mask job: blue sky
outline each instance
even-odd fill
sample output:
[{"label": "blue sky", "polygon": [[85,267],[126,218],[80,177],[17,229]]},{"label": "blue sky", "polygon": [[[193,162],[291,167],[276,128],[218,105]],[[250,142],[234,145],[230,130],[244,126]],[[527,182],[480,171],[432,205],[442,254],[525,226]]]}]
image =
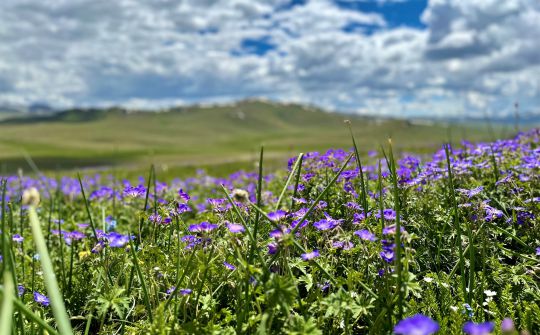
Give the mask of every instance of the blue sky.
[{"label": "blue sky", "polygon": [[224,103],[247,98],[265,98],[278,101],[311,104],[334,110],[373,115],[426,116],[501,115],[512,113],[514,101],[519,101],[523,113],[540,113],[540,2],[534,0],[271,0],[2,0],[0,7],[0,105],[25,105],[43,102],[55,107],[122,105],[131,108],[159,108],[196,103]]}]

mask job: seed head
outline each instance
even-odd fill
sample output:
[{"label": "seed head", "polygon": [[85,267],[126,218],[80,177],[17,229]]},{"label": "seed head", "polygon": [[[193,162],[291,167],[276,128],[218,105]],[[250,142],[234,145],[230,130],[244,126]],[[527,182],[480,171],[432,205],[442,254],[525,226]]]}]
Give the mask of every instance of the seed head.
[{"label": "seed head", "polygon": [[232,192],[232,196],[234,200],[241,203],[245,203],[248,202],[249,198],[249,194],[247,191],[240,189],[234,189]]},{"label": "seed head", "polygon": [[37,206],[40,202],[40,196],[39,192],[35,187],[31,187],[31,188],[24,190],[24,191],[22,195],[22,203],[25,205]]}]

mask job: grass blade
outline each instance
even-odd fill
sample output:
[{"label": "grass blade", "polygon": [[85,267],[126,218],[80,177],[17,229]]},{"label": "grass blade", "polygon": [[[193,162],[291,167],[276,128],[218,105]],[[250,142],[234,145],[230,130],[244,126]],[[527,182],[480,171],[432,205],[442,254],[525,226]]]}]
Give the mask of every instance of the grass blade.
[{"label": "grass blade", "polygon": [[[294,173],[299,166],[303,158],[304,153],[301,153],[298,157],[290,173],[281,193],[276,204],[275,208],[276,212],[279,209],[284,195],[294,175]],[[260,207],[260,204],[257,205]]]},{"label": "grass blade", "polygon": [[134,264],[135,269],[139,278],[143,292],[143,297],[146,308],[148,313],[149,319],[149,320],[152,324],[153,320],[153,316],[148,293],[146,285],[141,269],[140,269],[137,257],[135,250],[135,247],[131,238],[131,233],[129,233],[130,239],[129,237],[130,251],[133,259],[132,260]]},{"label": "grass blade", "polygon": [[43,277],[52,308],[60,333],[68,335],[73,333],[72,330],[71,325],[57,281],[56,276],[54,272],[52,263],[47,249],[45,240],[41,230],[39,219],[35,207],[32,203],[28,208],[30,225],[32,230],[34,241],[36,245],[36,249],[40,255],[43,272]]},{"label": "grass blade", "polygon": [[[446,157],[447,168],[448,176],[448,184],[451,201],[453,212],[453,218],[454,228],[456,231],[458,248],[459,258],[459,263],[461,283],[463,293],[468,297],[466,289],[465,266],[463,250],[462,241],[462,234],[457,203],[456,199],[455,190],[453,179],[453,175],[450,161],[449,144],[444,146]],[[470,301],[467,297],[467,303],[471,304]]]},{"label": "grass blade", "polygon": [[0,331],[0,335],[7,335],[11,334],[12,328],[13,313],[14,285],[10,272],[11,271],[5,271],[4,274],[3,283],[5,290],[3,296],[1,305],[0,324],[1,326]]}]

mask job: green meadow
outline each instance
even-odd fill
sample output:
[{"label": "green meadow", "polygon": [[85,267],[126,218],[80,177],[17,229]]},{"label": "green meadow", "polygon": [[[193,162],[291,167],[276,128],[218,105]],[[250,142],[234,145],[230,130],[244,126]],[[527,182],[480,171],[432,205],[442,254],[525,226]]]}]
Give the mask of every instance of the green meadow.
[{"label": "green meadow", "polygon": [[331,148],[347,148],[351,147],[350,136],[343,120],[350,119],[359,147],[369,149],[376,149],[390,137],[396,139],[396,150],[420,153],[431,152],[445,141],[460,140],[464,138],[474,141],[491,139],[488,127],[415,123],[394,119],[376,119],[351,115],[325,112],[321,110],[298,105],[274,104],[258,101],[246,101],[228,106],[174,108],[163,112],[139,112],[116,109],[72,110],[49,116],[4,120],[0,124],[0,172],[12,173],[21,168],[26,172],[32,172],[31,160],[43,172],[108,169],[113,168],[135,174],[145,171],[150,164],[155,164],[161,175],[189,175],[201,168],[219,176],[240,169],[253,169],[260,147],[265,146],[268,168],[279,166],[288,158],[300,152],[325,151]]}]

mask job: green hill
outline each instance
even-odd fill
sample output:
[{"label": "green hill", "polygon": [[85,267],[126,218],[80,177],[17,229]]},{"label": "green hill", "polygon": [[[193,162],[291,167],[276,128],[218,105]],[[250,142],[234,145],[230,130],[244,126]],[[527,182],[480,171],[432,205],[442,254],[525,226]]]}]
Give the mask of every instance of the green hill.
[{"label": "green hill", "polygon": [[451,136],[456,139],[466,137],[471,140],[488,139],[487,132],[482,129],[453,126],[450,130],[444,125],[417,125],[401,120],[381,120],[327,112],[294,104],[277,104],[258,101],[245,101],[225,106],[175,108],[164,112],[141,112],[112,109],[70,110],[51,115],[0,122],[0,171],[13,172],[19,167],[29,169],[24,157],[26,152],[41,170],[108,167],[113,166],[136,171],[155,163],[160,167],[176,170],[191,169],[201,166],[226,167],[251,166],[261,145],[265,145],[266,157],[270,160],[281,161],[286,157],[302,152],[340,147],[347,148],[351,146],[350,137],[343,121],[350,118],[359,145],[364,152],[375,149],[389,137],[393,137],[398,149],[413,151],[430,151]]}]

